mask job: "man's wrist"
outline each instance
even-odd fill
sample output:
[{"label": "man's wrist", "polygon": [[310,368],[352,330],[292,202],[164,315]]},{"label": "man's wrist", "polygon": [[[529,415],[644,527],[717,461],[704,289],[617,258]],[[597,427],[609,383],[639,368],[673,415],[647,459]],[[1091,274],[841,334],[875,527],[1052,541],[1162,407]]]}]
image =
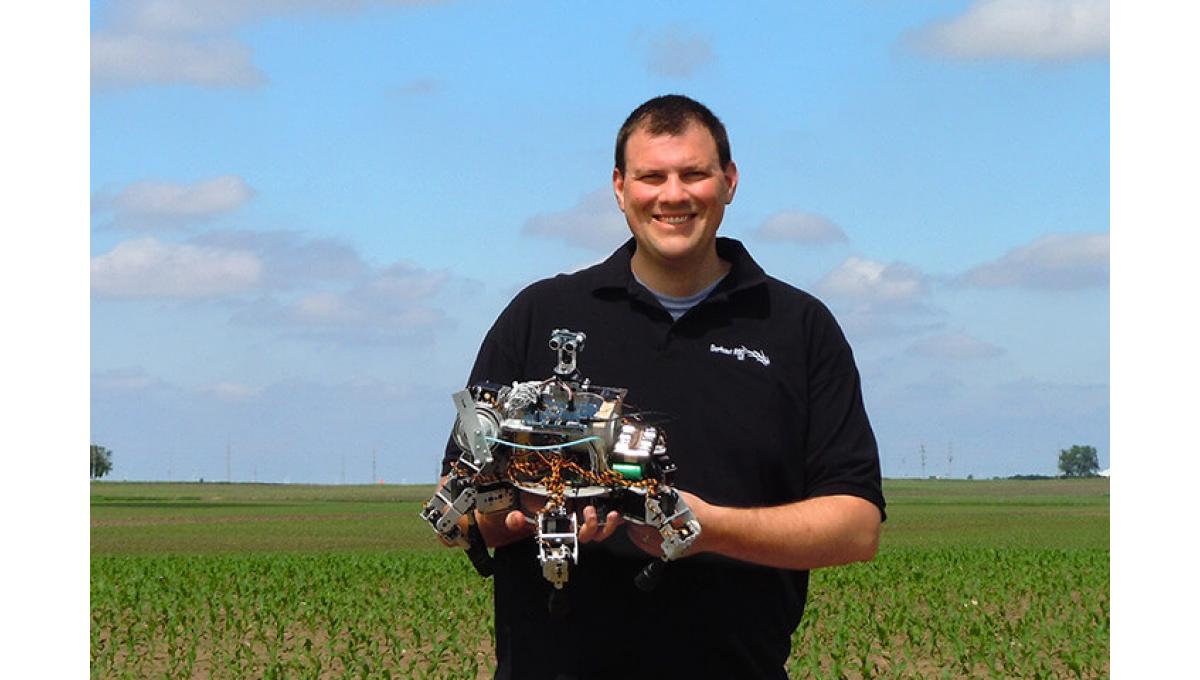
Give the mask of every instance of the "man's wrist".
[{"label": "man's wrist", "polygon": [[723,554],[724,548],[725,528],[728,514],[732,509],[709,504],[705,504],[703,511],[703,516],[697,516],[701,529],[696,541],[688,552],[689,555],[705,553]]}]

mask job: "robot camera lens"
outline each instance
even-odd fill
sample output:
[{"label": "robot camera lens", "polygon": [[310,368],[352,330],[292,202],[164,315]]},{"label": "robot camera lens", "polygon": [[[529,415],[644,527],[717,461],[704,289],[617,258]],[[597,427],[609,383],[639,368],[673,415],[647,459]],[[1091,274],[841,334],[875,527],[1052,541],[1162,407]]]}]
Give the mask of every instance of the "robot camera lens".
[{"label": "robot camera lens", "polygon": [[576,348],[576,347],[574,342],[569,342],[565,344],[564,349],[569,352],[574,352]]}]

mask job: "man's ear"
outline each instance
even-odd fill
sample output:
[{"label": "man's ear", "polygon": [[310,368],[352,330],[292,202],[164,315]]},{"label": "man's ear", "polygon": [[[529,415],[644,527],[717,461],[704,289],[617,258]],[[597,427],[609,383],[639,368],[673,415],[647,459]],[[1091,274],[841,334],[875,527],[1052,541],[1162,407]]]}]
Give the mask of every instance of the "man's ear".
[{"label": "man's ear", "polygon": [[732,202],[738,183],[738,172],[737,167],[734,161],[730,160],[723,172],[727,184],[729,188],[725,203],[728,204]]},{"label": "man's ear", "polygon": [[624,188],[624,176],[618,168],[614,168],[612,181],[613,183],[613,189],[619,209],[623,212],[625,211],[623,190]]}]

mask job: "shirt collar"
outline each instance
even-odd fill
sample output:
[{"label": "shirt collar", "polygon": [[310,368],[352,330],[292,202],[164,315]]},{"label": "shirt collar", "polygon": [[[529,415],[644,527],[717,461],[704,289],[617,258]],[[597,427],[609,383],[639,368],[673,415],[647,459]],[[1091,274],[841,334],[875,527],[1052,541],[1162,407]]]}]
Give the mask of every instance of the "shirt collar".
[{"label": "shirt collar", "polygon": [[[723,299],[734,293],[767,283],[767,276],[762,268],[755,262],[741,242],[732,238],[718,237],[716,241],[718,257],[731,263],[731,270],[709,297],[709,301]],[[631,259],[636,249],[636,241],[631,237],[608,258],[593,269],[593,292],[605,289],[624,289],[636,298],[649,292],[634,280],[631,269]]]}]

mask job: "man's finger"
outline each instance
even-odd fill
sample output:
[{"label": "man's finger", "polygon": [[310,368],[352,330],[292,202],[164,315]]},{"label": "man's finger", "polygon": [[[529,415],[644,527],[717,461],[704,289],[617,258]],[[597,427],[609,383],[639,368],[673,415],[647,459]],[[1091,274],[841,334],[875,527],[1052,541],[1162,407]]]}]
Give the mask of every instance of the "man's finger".
[{"label": "man's finger", "polygon": [[578,539],[580,543],[587,543],[594,539],[600,530],[596,511],[594,507],[589,505],[584,507],[581,513],[583,517],[583,523],[578,532]]},{"label": "man's finger", "polygon": [[607,539],[613,534],[623,521],[619,512],[612,511],[607,514],[605,524],[596,539],[598,541],[602,541]]},{"label": "man's finger", "polygon": [[519,532],[525,530],[527,527],[527,523],[525,517],[522,512],[518,510],[515,510],[508,513],[505,518],[505,524],[506,528],[513,532]]}]

